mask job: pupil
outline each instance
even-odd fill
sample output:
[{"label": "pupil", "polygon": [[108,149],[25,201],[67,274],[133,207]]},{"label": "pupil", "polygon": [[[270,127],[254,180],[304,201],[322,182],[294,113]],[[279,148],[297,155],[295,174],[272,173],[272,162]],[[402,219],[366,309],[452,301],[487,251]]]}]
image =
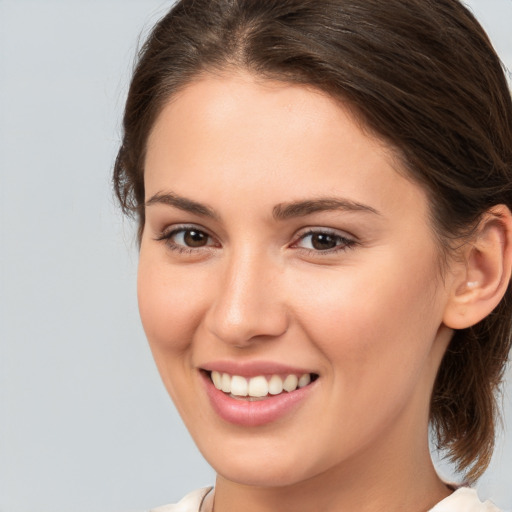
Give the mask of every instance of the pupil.
[{"label": "pupil", "polygon": [[312,244],[315,249],[320,250],[327,250],[336,247],[336,238],[331,235],[323,233],[318,234],[314,234],[312,238]]},{"label": "pupil", "polygon": [[184,235],[184,240],[187,246],[192,247],[202,247],[206,245],[207,241],[207,235],[199,231],[191,230],[187,230]]}]

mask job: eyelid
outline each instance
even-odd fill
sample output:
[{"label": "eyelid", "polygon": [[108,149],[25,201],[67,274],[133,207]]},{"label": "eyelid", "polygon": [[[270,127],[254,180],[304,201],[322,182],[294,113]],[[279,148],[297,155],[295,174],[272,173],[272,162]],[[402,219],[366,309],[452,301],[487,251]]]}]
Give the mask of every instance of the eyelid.
[{"label": "eyelid", "polygon": [[[217,241],[216,237],[211,234],[210,231],[202,226],[195,224],[176,224],[165,227],[155,238],[155,240],[164,242],[170,249],[190,253],[200,251],[210,250],[214,248],[220,247],[220,243]],[[171,239],[180,232],[185,232],[187,231],[197,231],[205,234],[209,240],[214,241],[214,243],[208,243],[204,246],[197,247],[193,247],[177,243]]]},{"label": "eyelid", "polygon": [[[290,247],[316,254],[325,255],[347,250],[359,243],[356,237],[346,232],[332,228],[322,227],[307,227],[299,231],[294,237],[293,241],[290,245]],[[311,249],[298,246],[298,244],[308,236],[314,235],[317,234],[324,234],[332,236],[344,242],[329,249]]]},{"label": "eyelid", "polygon": [[[356,237],[344,231],[333,228],[315,226],[302,228],[294,235],[293,240],[288,247],[316,255],[326,255],[348,250],[359,243]],[[183,253],[195,253],[207,251],[221,247],[220,242],[209,230],[198,224],[174,224],[166,227],[156,235],[155,240],[160,241],[165,243],[169,249]],[[331,236],[337,240],[336,245],[331,248],[321,249],[302,247],[298,244],[309,236],[317,235],[322,234]],[[178,243],[172,238],[179,234],[187,231],[197,231],[203,233],[208,239],[206,245],[195,247],[180,243]]]}]

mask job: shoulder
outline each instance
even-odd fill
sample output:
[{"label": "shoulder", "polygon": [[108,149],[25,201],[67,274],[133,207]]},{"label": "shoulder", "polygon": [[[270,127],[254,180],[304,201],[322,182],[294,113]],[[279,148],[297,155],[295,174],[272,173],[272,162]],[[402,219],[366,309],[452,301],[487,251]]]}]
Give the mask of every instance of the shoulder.
[{"label": "shoulder", "polygon": [[[177,503],[163,506],[152,509],[148,512],[200,512],[203,503],[208,494],[212,491],[213,487],[207,487],[198,489],[188,494]],[[209,512],[208,510],[204,510],[204,512]]]},{"label": "shoulder", "polygon": [[430,512],[500,512],[500,510],[490,501],[481,502],[477,494],[476,490],[466,487],[461,487],[430,510]]}]

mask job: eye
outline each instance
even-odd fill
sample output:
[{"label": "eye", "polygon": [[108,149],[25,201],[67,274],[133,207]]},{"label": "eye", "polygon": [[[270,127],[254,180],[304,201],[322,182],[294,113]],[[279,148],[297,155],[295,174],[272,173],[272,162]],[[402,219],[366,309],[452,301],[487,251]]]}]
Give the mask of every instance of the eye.
[{"label": "eye", "polygon": [[190,252],[199,249],[218,246],[217,245],[213,238],[206,232],[194,226],[182,226],[163,232],[156,240],[163,241],[173,250],[184,252]]},{"label": "eye", "polygon": [[183,245],[188,247],[195,248],[207,246],[210,237],[205,233],[199,230],[195,229],[181,229],[173,234],[171,238],[176,244]]},{"label": "eye", "polygon": [[346,250],[356,244],[356,241],[338,233],[327,230],[309,230],[309,231],[301,235],[297,242],[292,245],[299,248],[317,252],[330,252],[342,250]]}]

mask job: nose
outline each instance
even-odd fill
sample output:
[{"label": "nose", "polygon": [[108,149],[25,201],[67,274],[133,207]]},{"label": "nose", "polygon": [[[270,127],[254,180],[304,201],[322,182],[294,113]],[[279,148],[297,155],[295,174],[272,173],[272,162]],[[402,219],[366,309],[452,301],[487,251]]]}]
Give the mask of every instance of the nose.
[{"label": "nose", "polygon": [[210,308],[206,315],[205,323],[209,331],[216,337],[224,342],[240,348],[254,344],[257,340],[261,340],[278,337],[288,330],[288,317],[284,303],[280,298],[282,290],[279,285],[279,269],[266,259],[257,255],[248,252],[244,255],[234,255],[225,261],[222,272],[217,276],[218,285]]}]

